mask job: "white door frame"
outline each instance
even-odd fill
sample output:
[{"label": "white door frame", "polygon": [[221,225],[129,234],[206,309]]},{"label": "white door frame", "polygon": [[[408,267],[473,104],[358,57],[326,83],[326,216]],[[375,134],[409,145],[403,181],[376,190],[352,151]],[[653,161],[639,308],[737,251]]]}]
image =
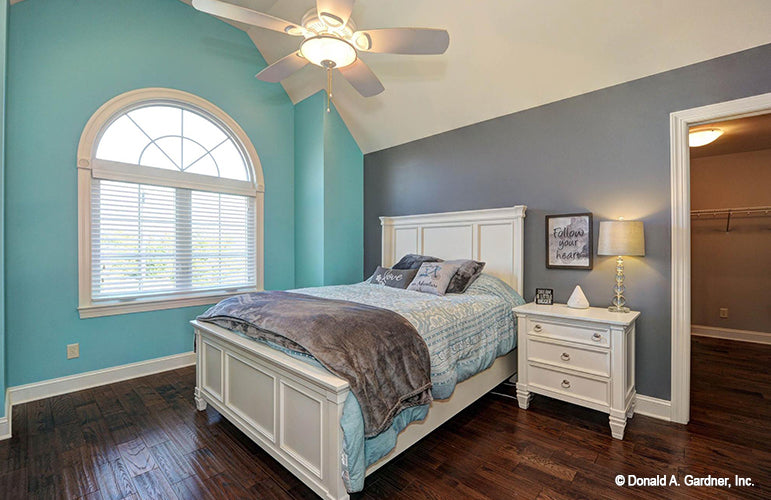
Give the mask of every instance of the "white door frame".
[{"label": "white door frame", "polygon": [[691,333],[691,269],[690,206],[690,159],[688,141],[689,126],[762,114],[771,113],[771,92],[761,95],[670,113],[671,178],[671,324],[671,420],[684,424],[688,422],[690,411]]}]

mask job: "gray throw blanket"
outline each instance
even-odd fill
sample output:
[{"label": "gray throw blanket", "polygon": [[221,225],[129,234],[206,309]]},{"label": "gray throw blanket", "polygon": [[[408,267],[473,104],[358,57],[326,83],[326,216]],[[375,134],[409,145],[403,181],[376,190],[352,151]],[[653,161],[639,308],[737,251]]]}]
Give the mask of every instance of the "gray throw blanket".
[{"label": "gray throw blanket", "polygon": [[362,410],[364,423],[365,438],[375,436],[389,427],[394,417],[403,409],[431,402],[430,358],[427,346],[412,324],[399,314],[389,310],[353,302],[320,298],[291,292],[271,291],[235,296],[222,301],[197,318],[259,339],[270,341],[284,347],[311,355],[330,371],[347,381]]}]

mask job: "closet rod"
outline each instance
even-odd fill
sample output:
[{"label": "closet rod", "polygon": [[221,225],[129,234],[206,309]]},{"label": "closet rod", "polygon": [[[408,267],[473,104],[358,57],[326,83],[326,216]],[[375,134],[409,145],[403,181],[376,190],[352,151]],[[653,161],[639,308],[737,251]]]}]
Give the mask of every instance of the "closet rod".
[{"label": "closet rod", "polygon": [[732,215],[759,215],[766,216],[771,215],[771,206],[758,206],[754,207],[741,207],[735,208],[713,209],[691,210],[691,217],[696,216],[697,218],[701,216],[711,216],[715,217],[719,215],[727,215],[726,226],[726,232],[730,232],[730,227]]},{"label": "closet rod", "polygon": [[762,213],[766,215],[771,215],[771,206],[757,206],[753,207],[743,207],[731,208],[713,209],[691,210],[691,216],[714,215],[720,215],[735,214],[733,215],[745,214],[749,215],[753,214]]}]

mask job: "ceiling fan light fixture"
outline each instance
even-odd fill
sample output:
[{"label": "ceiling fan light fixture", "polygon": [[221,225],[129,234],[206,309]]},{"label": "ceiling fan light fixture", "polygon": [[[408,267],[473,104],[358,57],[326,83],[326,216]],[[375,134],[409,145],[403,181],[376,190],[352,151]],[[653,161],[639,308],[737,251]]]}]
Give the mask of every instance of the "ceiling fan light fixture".
[{"label": "ceiling fan light fixture", "polygon": [[288,25],[284,30],[284,32],[290,35],[294,36],[303,35],[303,30],[300,28],[296,26],[292,25]]},{"label": "ceiling fan light fixture", "polygon": [[723,134],[723,130],[716,128],[711,128],[707,129],[703,129],[689,132],[689,147],[700,147],[712,143]]},{"label": "ceiling fan light fixture", "polygon": [[372,43],[371,38],[369,34],[364,32],[357,32],[354,36],[354,42],[355,46],[361,50],[368,50],[372,47]]},{"label": "ceiling fan light fixture", "polygon": [[328,26],[332,28],[339,28],[345,24],[343,20],[339,17],[335,15],[328,12],[321,12],[318,17]]},{"label": "ceiling fan light fixture", "polygon": [[357,58],[356,49],[348,42],[338,37],[326,35],[321,35],[309,38],[302,42],[300,49],[300,53],[311,63],[326,69],[345,67],[355,62]]}]

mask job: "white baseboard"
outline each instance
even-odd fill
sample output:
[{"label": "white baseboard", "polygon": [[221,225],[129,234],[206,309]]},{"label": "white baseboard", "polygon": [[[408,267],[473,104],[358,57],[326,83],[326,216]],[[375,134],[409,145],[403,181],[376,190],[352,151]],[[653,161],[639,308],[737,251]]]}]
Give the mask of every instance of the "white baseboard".
[{"label": "white baseboard", "polygon": [[7,439],[11,437],[11,404],[8,391],[6,391],[5,408],[5,412],[4,417],[0,418],[0,440]]},{"label": "white baseboard", "polygon": [[0,440],[11,438],[11,426],[12,406],[41,399],[144,376],[188,366],[195,365],[195,352],[187,352],[179,354],[77,374],[8,388],[6,395],[6,416],[0,419]]},{"label": "white baseboard", "polygon": [[744,330],[705,326],[699,325],[692,325],[691,329],[692,335],[732,340],[765,344],[771,344],[771,333]]},{"label": "white baseboard", "polygon": [[671,421],[671,401],[660,399],[648,396],[637,394],[636,397],[635,413],[667,421]]},{"label": "white baseboard", "polygon": [[174,369],[195,364],[195,354],[191,352],[179,354],[98,370],[12,387],[8,389],[12,406],[19,404],[77,391]]}]

